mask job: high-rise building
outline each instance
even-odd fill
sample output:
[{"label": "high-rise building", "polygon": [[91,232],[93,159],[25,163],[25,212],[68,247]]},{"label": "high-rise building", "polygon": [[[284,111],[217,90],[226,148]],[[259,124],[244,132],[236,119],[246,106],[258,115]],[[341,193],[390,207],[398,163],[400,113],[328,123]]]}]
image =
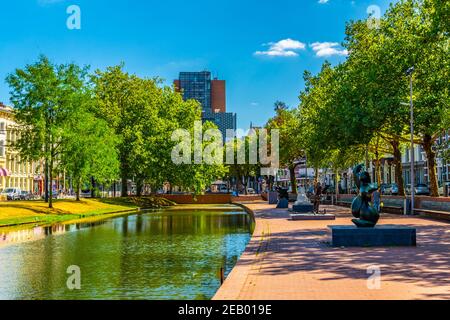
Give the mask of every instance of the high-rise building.
[{"label": "high-rise building", "polygon": [[211,79],[211,72],[207,71],[200,72],[180,72],[179,79],[174,81],[175,88],[182,93],[184,100],[195,99],[202,105],[202,117],[203,121],[210,121],[216,124],[222,133],[224,141],[226,137],[226,130],[231,129],[236,130],[237,125],[236,114],[226,112],[226,80]]},{"label": "high-rise building", "polygon": [[226,111],[226,84],[225,80],[221,80],[215,79],[211,81],[211,108],[213,113],[225,113]]},{"label": "high-rise building", "polygon": [[211,73],[207,71],[201,72],[182,72],[179,74],[179,78],[176,82],[177,88],[182,92],[184,100],[193,99],[198,101],[202,106],[203,111],[211,111]]},{"label": "high-rise building", "polygon": [[227,137],[227,130],[231,130],[231,129],[235,131],[237,127],[237,117],[235,113],[219,112],[207,112],[205,113],[204,113],[202,118],[203,122],[208,121],[212,122],[217,125],[222,134],[223,140],[225,141]]}]

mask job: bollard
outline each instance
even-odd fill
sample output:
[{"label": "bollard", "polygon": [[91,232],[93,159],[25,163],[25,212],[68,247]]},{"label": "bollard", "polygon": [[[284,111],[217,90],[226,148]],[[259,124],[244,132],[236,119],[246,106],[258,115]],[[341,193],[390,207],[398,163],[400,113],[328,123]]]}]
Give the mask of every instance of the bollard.
[{"label": "bollard", "polygon": [[220,280],[221,286],[224,282],[224,277],[225,279],[224,274],[224,269],[222,266],[220,269]]}]

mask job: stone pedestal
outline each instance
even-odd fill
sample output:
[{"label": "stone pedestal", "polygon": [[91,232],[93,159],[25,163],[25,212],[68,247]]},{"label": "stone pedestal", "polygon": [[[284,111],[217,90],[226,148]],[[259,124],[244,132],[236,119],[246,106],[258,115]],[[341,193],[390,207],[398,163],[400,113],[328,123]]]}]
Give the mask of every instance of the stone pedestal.
[{"label": "stone pedestal", "polygon": [[364,247],[387,246],[416,246],[416,229],[411,227],[391,225],[381,225],[374,228],[358,228],[355,226],[330,226],[331,234],[331,243],[333,247]]},{"label": "stone pedestal", "polygon": [[301,214],[308,213],[313,213],[314,211],[314,206],[309,199],[306,194],[306,191],[304,187],[301,187],[298,195],[297,200],[293,206],[292,210],[296,213],[303,213]]},{"label": "stone pedestal", "polygon": [[294,204],[293,209],[294,212],[301,213],[312,213],[314,210],[314,205],[310,204]]},{"label": "stone pedestal", "polygon": [[288,199],[283,198],[279,200],[277,205],[277,209],[285,209],[289,208],[289,203]]},{"label": "stone pedestal", "polygon": [[311,213],[307,214],[292,214],[290,215],[292,220],[297,221],[303,221],[320,220],[318,221],[325,220],[334,220],[336,219],[335,215],[329,214],[314,214]]},{"label": "stone pedestal", "polygon": [[268,194],[268,198],[269,204],[274,205],[272,204],[277,204],[278,202],[278,192],[276,192],[270,191]]}]

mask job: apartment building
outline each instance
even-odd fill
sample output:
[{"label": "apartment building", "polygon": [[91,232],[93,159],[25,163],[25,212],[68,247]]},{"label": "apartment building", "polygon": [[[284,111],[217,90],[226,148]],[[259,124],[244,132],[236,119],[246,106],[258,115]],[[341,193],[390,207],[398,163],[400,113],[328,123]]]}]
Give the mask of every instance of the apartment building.
[{"label": "apartment building", "polygon": [[39,164],[22,161],[19,154],[10,146],[17,140],[17,133],[13,129],[16,125],[14,118],[14,113],[13,109],[0,103],[0,190],[8,188],[20,188],[21,190],[35,193],[39,193],[42,188],[42,179],[39,173],[41,169]]}]

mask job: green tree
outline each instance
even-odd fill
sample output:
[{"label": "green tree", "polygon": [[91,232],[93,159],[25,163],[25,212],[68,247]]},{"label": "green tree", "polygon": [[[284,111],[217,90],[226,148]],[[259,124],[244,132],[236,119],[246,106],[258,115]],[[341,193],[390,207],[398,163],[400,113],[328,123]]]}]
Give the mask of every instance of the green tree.
[{"label": "green tree", "polygon": [[297,195],[297,182],[295,172],[296,167],[298,166],[299,160],[305,156],[305,153],[302,148],[302,128],[300,125],[300,119],[298,109],[276,108],[276,116],[269,120],[266,125],[266,129],[269,131],[275,129],[279,130],[279,147],[280,165],[289,169],[291,182],[292,193]]},{"label": "green tree", "polygon": [[53,208],[53,192],[48,193],[49,185],[52,190],[53,171],[60,164],[59,160],[64,149],[65,138],[64,134],[67,124],[76,111],[80,96],[85,95],[87,68],[81,68],[74,64],[66,64],[56,65],[50,62],[45,56],[41,56],[34,64],[26,65],[24,69],[19,69],[7,76],[6,80],[10,87],[11,101],[15,110],[15,117],[18,124],[19,137],[14,146],[19,152],[23,160],[29,161],[44,160],[45,170],[46,200],[48,199],[49,207]]},{"label": "green tree", "polygon": [[[409,79],[404,73],[410,66],[415,66],[414,81],[415,128],[416,143],[423,147],[428,161],[431,192],[434,197],[438,195],[435,161],[436,153],[433,147],[438,136],[447,129],[441,120],[450,111],[448,106],[449,96],[449,50],[448,23],[439,20],[445,16],[443,8],[448,6],[436,0],[404,0],[392,5],[381,20],[380,29],[368,29],[365,21],[353,22],[347,29],[347,46],[351,53],[348,62],[353,72],[353,83],[358,82],[363,87],[360,91],[366,98],[377,103],[371,115],[378,115],[378,122],[382,125],[377,129],[392,146],[396,163],[396,176],[401,178],[401,170],[399,146],[401,142],[409,140],[405,137],[409,129],[409,109],[405,102],[409,101]],[[365,99],[359,96],[358,103],[362,103]],[[404,185],[399,181],[400,188]]]},{"label": "green tree", "polygon": [[250,134],[240,138],[236,137],[226,143],[226,150],[233,150],[233,159],[226,159],[229,177],[234,178],[235,184],[235,188],[239,193],[239,190],[243,190],[246,195],[248,194],[248,186],[251,179],[260,175],[261,167],[263,166],[260,161],[258,151],[255,147],[259,145],[259,131],[254,129]]},{"label": "green tree", "polygon": [[298,128],[302,142],[302,148],[305,152],[308,163],[315,169],[315,184],[317,184],[319,177],[319,169],[328,164],[331,151],[338,148],[338,144],[344,141],[343,133],[340,129],[341,125],[334,103],[334,93],[337,87],[336,72],[329,63],[325,63],[322,68],[319,74],[315,76],[308,72],[304,72],[305,90],[300,93],[299,119],[300,123]]},{"label": "green tree", "polygon": [[77,112],[70,119],[63,135],[65,140],[64,149],[61,158],[61,165],[69,176],[70,175],[75,186],[76,194],[76,200],[80,201],[80,192],[83,184],[93,179],[98,182],[103,183],[110,181],[118,176],[119,172],[119,167],[118,156],[116,148],[118,141],[114,133],[104,120],[96,118],[92,113],[88,111],[95,101],[89,98],[78,104]]},{"label": "green tree", "polygon": [[122,196],[128,196],[128,180],[134,178],[138,181],[139,191],[144,179],[151,158],[146,145],[152,143],[151,138],[155,128],[159,127],[161,121],[159,117],[162,92],[158,85],[161,81],[157,79],[141,79],[135,75],[131,75],[123,71],[123,65],[109,67],[104,71],[97,70],[92,78],[96,100],[96,115],[107,122],[109,127],[113,129],[120,141],[118,148],[122,186]]}]

